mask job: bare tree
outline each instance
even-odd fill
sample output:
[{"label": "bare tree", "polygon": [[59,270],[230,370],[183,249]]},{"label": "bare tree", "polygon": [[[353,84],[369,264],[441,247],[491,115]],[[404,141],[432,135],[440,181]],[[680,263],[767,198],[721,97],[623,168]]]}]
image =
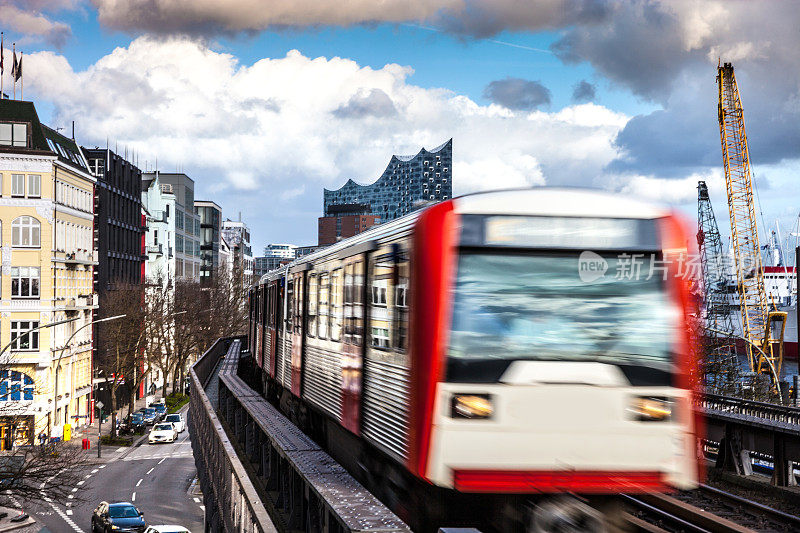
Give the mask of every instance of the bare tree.
[{"label": "bare tree", "polygon": [[118,408],[117,394],[122,384],[126,383],[135,391],[137,373],[141,373],[140,367],[142,363],[146,337],[146,314],[144,308],[144,295],[141,285],[118,285],[115,290],[102,293],[100,300],[100,318],[125,314],[123,318],[98,325],[98,354],[97,367],[103,371],[110,394],[112,421],[112,435],[116,435],[116,412]]},{"label": "bare tree", "polygon": [[84,480],[85,468],[89,464],[87,452],[79,447],[63,442],[40,446],[27,446],[19,447],[7,454],[0,456],[0,485],[6,490],[0,494],[0,502],[8,504],[28,502],[67,501],[68,496],[80,500],[80,496],[71,492],[80,480]]}]

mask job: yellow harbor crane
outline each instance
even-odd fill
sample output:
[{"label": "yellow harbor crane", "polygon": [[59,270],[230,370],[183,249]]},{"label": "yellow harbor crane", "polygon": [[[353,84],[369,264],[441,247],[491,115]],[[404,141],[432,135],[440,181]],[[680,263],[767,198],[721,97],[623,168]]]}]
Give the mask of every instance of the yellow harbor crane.
[{"label": "yellow harbor crane", "polygon": [[779,380],[783,357],[783,339],[787,313],[774,310],[767,297],[763,275],[763,268],[759,243],[752,183],[749,150],[745,129],[742,106],[732,64],[726,63],[718,67],[718,115],[728,202],[735,273],[739,297],[743,337],[746,341],[746,347],[751,371],[768,374]]}]

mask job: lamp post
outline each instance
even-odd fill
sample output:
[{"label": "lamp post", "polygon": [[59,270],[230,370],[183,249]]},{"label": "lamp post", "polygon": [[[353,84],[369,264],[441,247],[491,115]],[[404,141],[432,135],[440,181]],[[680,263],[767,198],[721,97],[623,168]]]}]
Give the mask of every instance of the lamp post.
[{"label": "lamp post", "polygon": [[[89,322],[76,329],[60,349],[59,353],[59,357],[57,361],[54,379],[55,383],[54,388],[54,395],[53,416],[50,418],[54,421],[56,414],[58,411],[57,406],[58,396],[59,374],[58,370],[65,350],[77,333],[91,325],[103,322],[119,319],[128,315],[123,314]],[[50,438],[53,425],[49,421],[48,434]],[[77,320],[77,318],[71,320]]]},{"label": "lamp post", "polygon": [[68,319],[50,323],[45,325],[30,329],[22,333],[13,339],[0,350],[0,358],[12,345],[16,343],[23,338],[28,336],[32,332],[48,328],[67,323],[75,321],[79,319],[79,317],[76,318]]}]

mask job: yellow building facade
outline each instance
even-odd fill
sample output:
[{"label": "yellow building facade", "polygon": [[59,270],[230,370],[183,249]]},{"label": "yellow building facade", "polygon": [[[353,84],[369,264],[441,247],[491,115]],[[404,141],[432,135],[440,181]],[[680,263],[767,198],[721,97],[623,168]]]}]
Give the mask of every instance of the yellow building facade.
[{"label": "yellow building facade", "polygon": [[88,422],[92,384],[92,340],[90,323],[97,301],[93,287],[93,268],[96,263],[93,228],[94,179],[89,172],[86,160],[75,142],[39,122],[33,103],[0,99],[0,249],[3,281],[0,285],[0,342],[5,350],[0,356],[0,449],[17,444],[34,444],[37,436],[49,433],[53,437],[62,437],[65,423],[74,427]]}]

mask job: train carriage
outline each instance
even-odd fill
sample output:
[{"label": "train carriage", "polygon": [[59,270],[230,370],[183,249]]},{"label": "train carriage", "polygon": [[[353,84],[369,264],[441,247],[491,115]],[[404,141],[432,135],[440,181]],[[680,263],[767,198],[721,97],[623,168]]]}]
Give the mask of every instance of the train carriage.
[{"label": "train carriage", "polygon": [[[404,475],[421,484],[460,494],[550,495],[564,493],[591,495],[659,491],[696,486],[701,472],[695,451],[698,422],[692,414],[690,374],[696,362],[690,336],[691,312],[687,281],[678,275],[673,259],[685,253],[689,239],[677,216],[661,208],[601,191],[539,188],[474,194],[445,201],[326,248],[263,276],[250,293],[251,348],[265,391],[297,422],[335,451],[336,458],[351,469],[370,469],[367,477],[384,479],[387,492],[409,490]],[[385,499],[402,501],[402,494],[384,494]]]}]

